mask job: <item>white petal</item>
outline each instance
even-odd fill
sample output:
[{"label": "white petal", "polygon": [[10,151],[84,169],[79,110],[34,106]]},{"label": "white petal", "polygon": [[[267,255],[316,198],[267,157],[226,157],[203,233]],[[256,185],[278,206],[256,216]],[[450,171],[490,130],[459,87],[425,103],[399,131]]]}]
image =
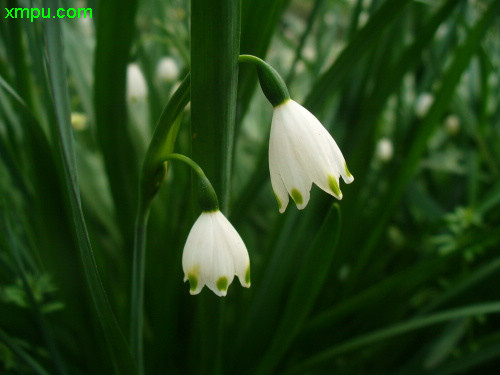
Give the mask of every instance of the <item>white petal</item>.
[{"label": "white petal", "polygon": [[222,237],[227,248],[231,254],[234,267],[234,274],[238,276],[240,283],[243,287],[250,287],[250,263],[247,249],[243,241],[237,231],[222,213],[218,212],[216,219],[220,228],[223,228],[223,232]]},{"label": "white petal", "polygon": [[223,216],[219,210],[211,214],[212,228],[214,239],[213,263],[210,271],[210,275],[207,278],[207,285],[213,292],[219,296],[225,296],[229,286],[232,282],[234,277],[234,269],[233,258],[225,240],[225,234],[227,230],[227,226],[221,226],[219,218],[219,214]]},{"label": "white petal", "polygon": [[305,151],[304,146],[293,141],[294,134],[293,123],[294,116],[293,109],[288,105],[293,101],[289,100],[288,102],[275,108],[271,128],[270,153],[276,152],[273,157],[277,162],[278,171],[287,190],[294,200],[299,210],[303,209],[307,204],[309,200],[312,181],[309,176],[305,171],[304,159],[302,155]]},{"label": "white petal", "polygon": [[[335,177],[337,183],[340,175],[347,184],[353,182],[354,178],[347,169],[346,163],[341,151],[332,136],[315,116],[304,107],[294,101],[293,104],[296,108],[297,118],[301,118],[302,129],[303,133],[315,138],[311,143],[315,145],[311,147],[312,155],[317,155],[315,159],[317,161],[311,160],[307,162],[314,166],[322,166],[328,170],[309,168],[317,177],[313,177],[315,183],[325,191],[331,193],[332,189],[330,187],[329,176]],[[316,178],[320,178],[322,183],[316,182]],[[306,135],[301,136],[305,139]]]},{"label": "white petal", "polygon": [[333,138],[332,137],[331,144],[330,145],[335,156],[335,160],[340,171],[342,178],[346,184],[351,184],[354,180],[354,178],[347,168],[347,165],[340,149]]},{"label": "white petal", "polygon": [[270,144],[269,149],[269,162],[271,182],[272,188],[277,200],[280,213],[282,213],[286,210],[289,200],[288,193],[284,184],[281,176],[279,172],[279,168],[278,163],[280,159],[278,147],[277,142],[277,138],[276,134],[273,135],[273,131],[271,130]]},{"label": "white petal", "polygon": [[331,149],[331,142],[335,142],[332,137],[315,116],[306,109],[297,103],[293,102],[295,115],[293,126],[301,132],[294,137],[295,141],[304,144],[306,148],[303,154],[306,166],[304,173],[308,173],[313,182],[326,192],[334,196],[338,199],[342,199],[342,195],[338,186],[338,180],[341,173],[337,165],[334,154]]},{"label": "white petal", "polygon": [[207,282],[206,272],[207,266],[211,267],[213,260],[213,234],[210,213],[202,213],[192,227],[183,250],[182,263],[184,274],[184,281],[190,279],[190,294],[198,294]]}]

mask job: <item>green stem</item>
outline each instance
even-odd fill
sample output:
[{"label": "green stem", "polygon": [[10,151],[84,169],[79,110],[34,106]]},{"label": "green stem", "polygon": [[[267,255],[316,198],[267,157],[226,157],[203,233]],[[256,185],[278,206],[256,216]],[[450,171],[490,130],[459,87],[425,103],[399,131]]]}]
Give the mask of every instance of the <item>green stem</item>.
[{"label": "green stem", "polygon": [[192,168],[199,178],[200,185],[199,186],[199,201],[202,211],[207,212],[218,210],[219,208],[218,198],[212,185],[203,171],[199,165],[190,158],[180,154],[173,153],[165,157],[165,162],[171,160],[175,160],[183,162]]},{"label": "green stem", "polygon": [[188,74],[167,104],[158,121],[143,163],[139,188],[139,194],[138,205],[134,228],[134,240],[130,316],[130,341],[132,352],[138,364],[140,375],[144,374],[143,345],[142,337],[143,327],[144,294],[145,274],[146,242],[146,234],[150,203],[160,186],[166,171],[164,164],[165,159],[173,149],[181,121],[182,112],[189,101],[190,93],[190,75]]},{"label": "green stem", "polygon": [[257,71],[261,88],[266,97],[275,108],[287,101],[290,97],[287,86],[282,78],[274,68],[263,60],[255,56],[249,55],[240,55],[238,61],[241,62],[252,63],[257,69]]}]

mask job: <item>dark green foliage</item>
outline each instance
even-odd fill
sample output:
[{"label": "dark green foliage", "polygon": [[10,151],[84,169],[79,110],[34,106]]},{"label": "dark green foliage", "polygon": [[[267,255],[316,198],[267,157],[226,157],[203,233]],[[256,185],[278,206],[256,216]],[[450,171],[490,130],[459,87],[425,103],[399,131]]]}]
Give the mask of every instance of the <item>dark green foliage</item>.
[{"label": "dark green foliage", "polygon": [[[488,374],[498,370],[500,362],[500,302],[497,287],[500,282],[500,145],[500,87],[499,2],[494,0],[355,0],[255,0],[87,1],[85,7],[93,7],[93,20],[63,19],[5,19],[4,7],[81,7],[75,0],[47,1],[0,0],[0,203],[0,374],[180,374],[380,374],[411,375]],[[339,202],[313,185],[308,206],[299,212],[291,201],[284,215],[279,214],[269,181],[268,142],[272,108],[259,88],[255,67],[237,62],[239,53],[256,55],[272,65],[287,83],[290,97],[313,112],[335,138],[356,181],[339,186],[345,198]],[[200,211],[196,201],[196,181],[187,167],[178,163],[162,164],[164,156],[173,152],[188,155],[201,166],[216,190],[222,209],[245,241],[251,258],[251,289],[243,289],[235,279],[222,300],[205,288],[198,297],[189,295],[189,284],[183,281],[181,260],[183,245]],[[136,98],[127,95],[127,69],[132,65],[144,73]],[[147,251],[132,256],[136,212],[147,214],[137,221],[137,240]],[[131,286],[144,282],[144,294],[131,293]],[[171,61],[158,72],[158,62],[166,56]],[[137,353],[142,342],[144,367]],[[145,193],[138,210],[138,191]],[[147,150],[156,128],[156,142]]]}]

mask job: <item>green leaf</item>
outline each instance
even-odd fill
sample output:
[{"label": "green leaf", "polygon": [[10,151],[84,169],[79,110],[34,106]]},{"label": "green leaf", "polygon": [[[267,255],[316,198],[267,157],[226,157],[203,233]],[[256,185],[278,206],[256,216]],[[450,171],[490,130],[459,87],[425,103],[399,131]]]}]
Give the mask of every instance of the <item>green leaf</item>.
[{"label": "green leaf", "polygon": [[[88,285],[89,291],[95,304],[98,316],[104,332],[115,368],[116,374],[136,374],[135,364],[123,335],[115,319],[101,281],[90,242],[81,206],[76,168],[73,137],[70,119],[70,111],[66,72],[61,34],[61,25],[59,20],[48,20],[44,23],[47,43],[47,68],[56,119],[55,126],[51,127],[57,141],[57,160],[60,164],[65,183],[64,187],[70,207],[73,228],[77,239],[84,270]],[[48,8],[58,8],[58,0],[46,0],[42,3]]]},{"label": "green leaf", "polygon": [[370,18],[366,25],[353,36],[349,43],[329,69],[319,77],[310,92],[305,102],[305,106],[313,113],[319,112],[323,105],[329,103],[325,99],[335,92],[332,88],[337,88],[350,76],[349,74],[361,59],[361,56],[365,55],[375,43],[376,40],[381,37],[382,31],[394,22],[400,14],[411,1],[409,0],[386,0]]},{"label": "green leaf", "polygon": [[446,311],[396,324],[386,328],[354,338],[350,340],[323,351],[285,372],[286,375],[298,374],[316,366],[332,360],[336,356],[355,350],[360,349],[368,345],[394,337],[405,334],[426,327],[456,319],[479,315],[500,313],[500,302],[489,302],[484,304],[471,305],[456,309]]},{"label": "green leaf", "polygon": [[301,329],[305,320],[310,313],[316,301],[327,276],[336,247],[340,231],[340,208],[338,204],[334,204],[325,218],[314,240],[305,255],[296,279],[292,287],[279,323],[270,345],[255,374],[272,374],[297,335]]},{"label": "green leaf", "polygon": [[[99,15],[97,23],[97,43],[95,52],[94,73],[94,99],[97,136],[103,156],[116,211],[116,216],[120,225],[125,244],[131,244],[136,206],[139,162],[129,132],[127,122],[127,108],[125,100],[126,80],[126,74],[133,34],[135,30],[135,16],[137,8],[137,0],[122,1],[118,0],[99,1]],[[131,250],[133,246],[129,245],[127,250]]]}]

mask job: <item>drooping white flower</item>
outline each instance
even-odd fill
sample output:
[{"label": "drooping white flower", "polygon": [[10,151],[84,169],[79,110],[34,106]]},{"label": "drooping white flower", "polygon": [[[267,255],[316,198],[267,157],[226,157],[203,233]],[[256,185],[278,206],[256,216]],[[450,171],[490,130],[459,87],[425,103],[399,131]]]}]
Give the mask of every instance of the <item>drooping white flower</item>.
[{"label": "drooping white flower", "polygon": [[393,153],[393,145],[390,139],[385,137],[380,139],[377,143],[375,153],[376,158],[382,162],[386,162],[392,159]]},{"label": "drooping white flower", "polygon": [[127,79],[126,96],[129,101],[133,102],[145,97],[148,92],[146,81],[142,72],[138,64],[136,63],[130,63],[127,68]]},{"label": "drooping white flower", "polygon": [[341,175],[345,183],[352,183],[354,178],[348,169],[341,151],[332,137],[315,116],[302,106],[291,99],[287,99],[281,104],[274,107],[270,138],[269,155],[270,174],[272,187],[278,201],[279,210],[282,214],[288,205],[289,193],[299,209],[303,209],[309,201],[312,183],[338,199],[342,199],[342,194],[339,187],[339,179]]},{"label": "drooping white flower", "polygon": [[179,68],[176,62],[173,58],[167,56],[160,59],[157,65],[156,70],[156,76],[160,81],[167,82],[173,82],[178,79],[179,75]]},{"label": "drooping white flower", "polygon": [[194,295],[199,293],[206,284],[217,296],[225,296],[228,288],[236,275],[243,287],[250,287],[250,265],[248,253],[246,247],[238,233],[227,219],[219,210],[208,212],[202,212],[190,231],[183,251],[182,262],[184,274],[184,281],[190,280],[190,294]]},{"label": "drooping white flower", "polygon": [[417,97],[417,98],[415,106],[415,111],[416,115],[420,118],[422,118],[426,115],[434,101],[434,97],[431,93],[425,92],[421,94]]}]

